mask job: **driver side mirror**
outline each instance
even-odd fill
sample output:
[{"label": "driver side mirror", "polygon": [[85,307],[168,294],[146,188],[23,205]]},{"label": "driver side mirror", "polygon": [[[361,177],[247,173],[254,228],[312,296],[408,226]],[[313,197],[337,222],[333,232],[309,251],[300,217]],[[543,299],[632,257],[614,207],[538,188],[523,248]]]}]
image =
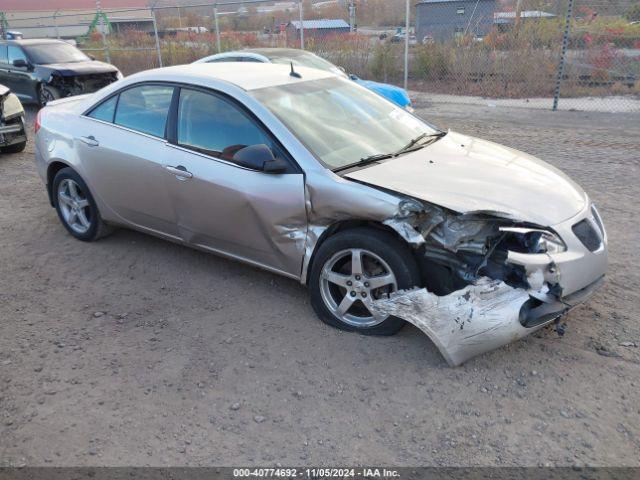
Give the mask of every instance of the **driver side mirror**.
[{"label": "driver side mirror", "polygon": [[266,144],[258,144],[245,147],[236,152],[233,156],[233,161],[241,166],[255,170],[273,174],[286,173],[288,165],[284,160],[275,158],[271,149]]},{"label": "driver side mirror", "polygon": [[87,56],[91,59],[89,60],[95,61],[96,59],[96,57],[95,56],[91,54],[87,54]]},{"label": "driver side mirror", "polygon": [[28,62],[26,60],[22,59],[16,59],[12,61],[13,66],[20,68],[26,68],[30,66]]}]

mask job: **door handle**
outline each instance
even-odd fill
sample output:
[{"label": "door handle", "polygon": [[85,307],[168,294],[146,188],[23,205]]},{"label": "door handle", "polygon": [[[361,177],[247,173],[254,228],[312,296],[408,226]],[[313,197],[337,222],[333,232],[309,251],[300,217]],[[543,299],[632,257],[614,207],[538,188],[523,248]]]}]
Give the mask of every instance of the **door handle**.
[{"label": "door handle", "polygon": [[187,171],[185,167],[181,165],[175,166],[176,167],[172,166],[166,165],[163,167],[169,172],[177,177],[181,178],[182,179],[190,179],[194,176],[191,172]]},{"label": "door handle", "polygon": [[99,146],[99,141],[95,139],[96,138],[92,135],[88,136],[83,136],[78,139],[87,145],[92,147]]}]

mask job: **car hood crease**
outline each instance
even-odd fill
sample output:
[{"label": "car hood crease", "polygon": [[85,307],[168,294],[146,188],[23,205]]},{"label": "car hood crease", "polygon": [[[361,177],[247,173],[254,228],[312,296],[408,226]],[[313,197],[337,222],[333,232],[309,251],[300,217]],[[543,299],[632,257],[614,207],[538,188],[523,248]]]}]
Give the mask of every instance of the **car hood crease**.
[{"label": "car hood crease", "polygon": [[572,217],[584,208],[587,198],[583,190],[560,170],[532,156],[511,148],[454,132],[450,132],[440,140],[418,151],[348,173],[344,177],[414,197],[461,213],[490,212],[516,220],[530,222],[545,226],[552,226]]}]

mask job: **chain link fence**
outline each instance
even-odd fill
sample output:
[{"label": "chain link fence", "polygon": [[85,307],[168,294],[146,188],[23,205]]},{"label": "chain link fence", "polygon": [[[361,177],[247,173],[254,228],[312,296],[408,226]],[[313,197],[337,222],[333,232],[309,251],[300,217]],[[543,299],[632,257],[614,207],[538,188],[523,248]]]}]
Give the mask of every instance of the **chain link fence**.
[{"label": "chain link fence", "polygon": [[406,29],[406,0],[227,0],[222,2],[178,5],[156,3],[153,7],[132,9],[97,9],[90,12],[40,14],[36,16],[7,11],[0,15],[4,30],[19,30],[27,37],[57,37],[75,41],[81,49],[98,59],[112,62],[126,75],[145,69],[190,62],[215,53],[258,47],[290,47],[307,49],[362,78],[401,85],[407,80],[409,89],[451,102],[486,102],[490,99],[504,104],[580,110],[640,111],[640,4],[634,0],[411,0],[409,30]]}]

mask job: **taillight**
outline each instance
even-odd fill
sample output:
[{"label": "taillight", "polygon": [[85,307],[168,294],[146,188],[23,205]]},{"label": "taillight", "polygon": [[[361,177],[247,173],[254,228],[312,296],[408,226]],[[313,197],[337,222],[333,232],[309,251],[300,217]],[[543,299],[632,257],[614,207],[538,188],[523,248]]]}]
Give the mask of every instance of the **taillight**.
[{"label": "taillight", "polygon": [[37,134],[41,126],[41,114],[42,110],[39,110],[36,115],[34,126],[34,134]]}]

